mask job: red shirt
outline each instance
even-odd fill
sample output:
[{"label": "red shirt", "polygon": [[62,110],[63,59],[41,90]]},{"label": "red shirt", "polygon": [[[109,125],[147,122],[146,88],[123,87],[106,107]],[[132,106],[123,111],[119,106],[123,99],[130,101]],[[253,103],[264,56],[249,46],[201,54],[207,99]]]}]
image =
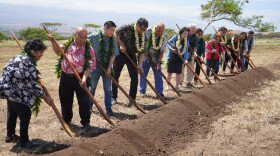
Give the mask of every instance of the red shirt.
[{"label": "red shirt", "polygon": [[[212,59],[212,54],[214,54],[214,58],[215,60],[219,59],[219,55],[217,53],[213,53],[206,51],[206,58],[208,59]],[[224,53],[224,51],[223,47],[220,48],[220,46],[222,46],[221,44],[217,43],[215,44],[215,49],[221,56],[221,53]],[[213,41],[209,41],[206,46],[206,49],[211,51],[214,49],[211,47],[214,47],[213,44],[213,42],[216,43]],[[221,52],[220,50],[221,48]]]},{"label": "red shirt", "polygon": [[[85,62],[84,56],[85,50],[85,45],[83,46],[78,46],[74,43],[76,42],[72,42],[71,44],[65,52],[65,53],[67,57],[73,65],[75,69],[76,69],[78,73],[83,73]],[[71,68],[68,64],[66,60],[63,58],[61,62],[61,67],[62,71],[68,74],[74,74],[74,73]],[[96,68],[96,64],[95,55],[94,51],[92,47],[90,47],[90,54],[91,58],[89,61],[90,65],[90,69],[92,70]]]}]

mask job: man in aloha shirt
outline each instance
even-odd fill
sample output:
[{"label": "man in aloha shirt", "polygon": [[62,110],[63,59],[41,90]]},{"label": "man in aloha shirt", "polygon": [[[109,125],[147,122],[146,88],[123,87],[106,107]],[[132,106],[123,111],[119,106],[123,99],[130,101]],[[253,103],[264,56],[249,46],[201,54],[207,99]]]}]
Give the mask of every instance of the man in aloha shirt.
[{"label": "man in aloha shirt", "polygon": [[[117,41],[120,46],[120,55],[117,56],[114,63],[113,67],[114,73],[114,78],[118,81],[122,70],[125,64],[126,64],[131,80],[130,83],[130,88],[129,95],[132,99],[136,99],[138,79],[138,75],[137,70],[138,70],[143,73],[142,62],[143,64],[145,46],[146,42],[145,32],[147,29],[148,25],[148,21],[144,18],[139,18],[135,24],[125,25],[119,28],[116,32],[117,37]],[[118,103],[117,102],[117,96],[118,92],[116,84],[112,84],[112,104]],[[127,53],[133,60],[136,65],[138,59],[138,69],[135,69],[133,65],[124,53]],[[130,106],[133,104],[129,101],[128,106]]]},{"label": "man in aloha shirt", "polygon": [[[58,65],[61,66],[61,76],[59,86],[59,96],[61,104],[62,116],[65,121],[70,125],[73,115],[73,103],[74,91],[77,97],[79,108],[79,112],[81,120],[80,121],[84,129],[90,128],[90,118],[91,116],[89,104],[89,98],[85,91],[81,86],[86,87],[86,80],[92,70],[96,68],[96,64],[94,51],[92,47],[87,44],[87,29],[84,27],[79,27],[75,30],[73,41],[70,39],[68,43],[69,45],[64,44],[59,46],[66,48],[65,54],[79,74],[82,79],[82,83],[79,83],[72,70],[70,66],[63,57]],[[56,46],[54,39],[52,35],[48,35],[54,51],[59,57],[60,53],[60,48]],[[88,64],[88,69],[85,68],[86,64]]]}]

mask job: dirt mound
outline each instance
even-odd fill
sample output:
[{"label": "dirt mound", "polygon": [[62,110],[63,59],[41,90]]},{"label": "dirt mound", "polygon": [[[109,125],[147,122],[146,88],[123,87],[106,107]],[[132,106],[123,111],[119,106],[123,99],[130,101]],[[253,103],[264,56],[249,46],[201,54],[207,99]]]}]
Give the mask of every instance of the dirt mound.
[{"label": "dirt mound", "polygon": [[221,82],[190,94],[186,94],[179,98],[172,101],[166,105],[151,111],[147,114],[142,116],[141,118],[130,121],[125,121],[111,131],[95,138],[79,140],[69,140],[71,147],[51,154],[56,155],[168,155],[182,148],[186,142],[192,142],[197,136],[204,136],[209,132],[212,121],[224,115],[222,112],[226,105],[241,98],[243,96],[248,92],[257,89],[265,79],[269,79],[273,77],[273,73],[264,68],[254,68],[237,76],[231,77]]}]

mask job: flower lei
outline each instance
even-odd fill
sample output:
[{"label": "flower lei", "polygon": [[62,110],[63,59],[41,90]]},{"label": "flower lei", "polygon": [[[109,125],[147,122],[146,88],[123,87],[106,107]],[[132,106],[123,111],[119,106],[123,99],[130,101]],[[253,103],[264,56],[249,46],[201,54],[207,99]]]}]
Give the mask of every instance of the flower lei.
[{"label": "flower lei", "polygon": [[136,48],[138,52],[142,52],[145,48],[145,39],[144,32],[142,32],[141,37],[141,47],[139,47],[139,38],[138,33],[136,28],[136,24],[134,24],[134,28],[135,42]]},{"label": "flower lei", "polygon": [[107,68],[108,64],[108,62],[106,62],[106,59],[110,59],[110,58],[112,55],[114,48],[113,44],[114,38],[112,37],[109,38],[109,48],[107,51],[106,48],[107,47],[105,42],[103,33],[100,30],[99,34],[100,36],[99,43],[99,47],[98,52],[100,56],[100,59],[102,66]]},{"label": "flower lei", "polygon": [[[176,48],[178,49],[178,53],[181,55],[183,55],[186,51],[187,43],[187,39],[185,39],[182,41],[180,40],[180,36],[178,36],[178,38],[176,42]],[[184,46],[183,44],[183,48],[181,48],[182,43],[183,42]]]},{"label": "flower lei", "polygon": [[233,36],[231,40],[232,48],[234,51],[238,51],[239,49],[239,41],[237,47],[235,50],[234,42],[234,38]]},{"label": "flower lei", "polygon": [[[86,41],[85,48],[84,58],[85,60],[84,71],[88,69],[90,67],[90,63],[89,62],[91,58],[90,51],[90,42],[88,41]],[[62,54],[61,54],[58,60],[58,64],[57,62],[56,67],[55,73],[57,74],[57,78],[60,78],[62,73],[61,67],[61,63],[63,56],[62,58]],[[64,44],[64,45],[62,49],[65,52],[72,43],[73,41],[74,43],[74,37],[72,37],[65,43]]]},{"label": "flower lei", "polygon": [[[24,52],[26,51],[22,51],[21,55],[25,56],[29,56],[31,59],[31,63],[35,65],[36,73],[36,81],[39,85],[39,82],[41,78],[39,77],[40,73],[38,69],[36,68],[37,64],[37,62],[33,56],[32,56],[30,51]],[[38,116],[40,110],[41,102],[42,102],[40,97],[39,96],[35,96],[35,100],[33,105],[32,108],[32,112],[36,115],[34,116]]]},{"label": "flower lei", "polygon": [[163,41],[163,35],[162,33],[159,37],[159,42],[157,46],[156,47],[155,34],[155,27],[153,27],[151,37],[152,35],[152,43],[153,49],[157,50],[156,51],[160,49],[162,45]]}]

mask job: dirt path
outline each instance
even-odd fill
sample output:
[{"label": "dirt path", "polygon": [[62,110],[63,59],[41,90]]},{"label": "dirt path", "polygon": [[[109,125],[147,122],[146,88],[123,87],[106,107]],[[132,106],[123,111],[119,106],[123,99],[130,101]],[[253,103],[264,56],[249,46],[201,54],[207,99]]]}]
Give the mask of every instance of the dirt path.
[{"label": "dirt path", "polygon": [[263,81],[273,77],[273,73],[263,68],[257,68],[248,71],[237,76],[229,78],[220,83],[208,87],[191,94],[184,95],[180,98],[176,99],[168,104],[152,111],[138,119],[130,121],[125,121],[111,131],[93,139],[74,140],[76,142],[66,142],[72,145],[70,147],[52,154],[57,155],[82,155],[86,154],[97,155],[167,155],[173,154],[181,149],[185,148],[186,144],[195,141],[196,138],[206,137],[210,130],[210,124],[226,114],[224,111],[225,107],[234,101],[238,101],[249,92],[260,87]]}]

